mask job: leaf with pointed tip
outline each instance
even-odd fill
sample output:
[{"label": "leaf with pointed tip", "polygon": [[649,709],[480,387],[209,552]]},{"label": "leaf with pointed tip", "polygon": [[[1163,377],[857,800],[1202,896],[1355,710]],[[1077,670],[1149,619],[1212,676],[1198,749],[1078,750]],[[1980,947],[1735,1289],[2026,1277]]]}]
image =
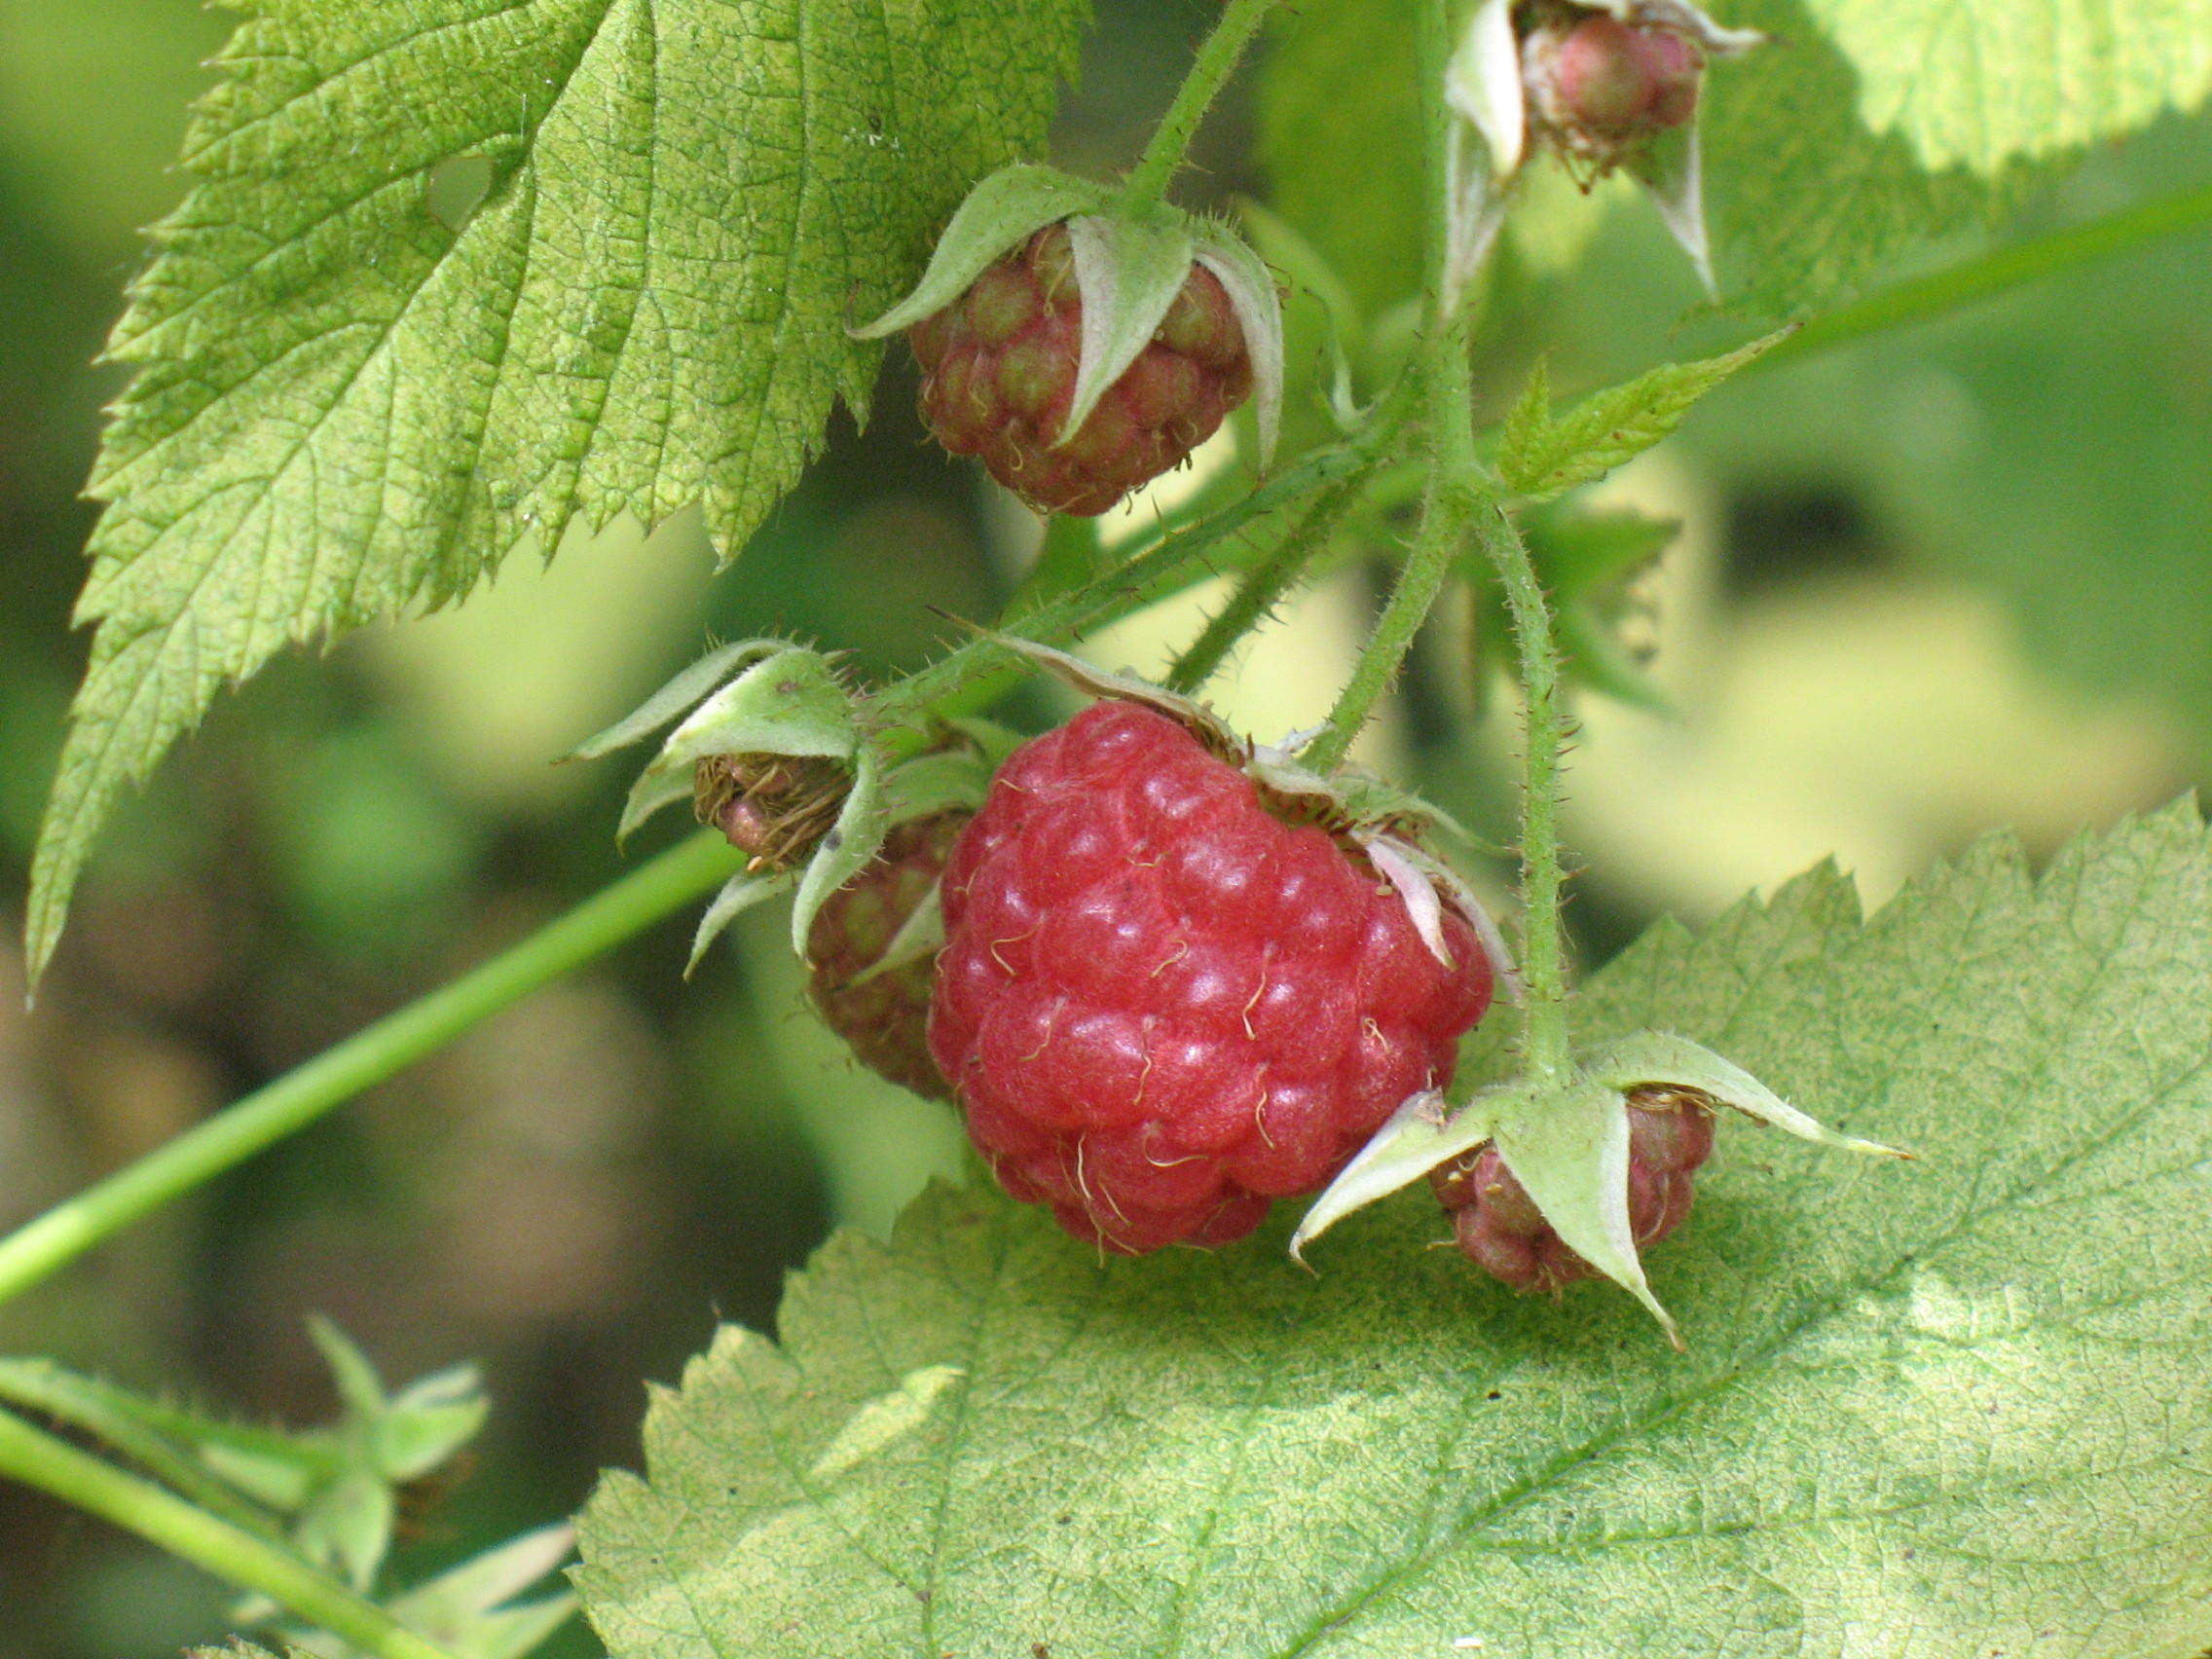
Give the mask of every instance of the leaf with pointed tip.
[{"label": "leaf with pointed tip", "polygon": [[977,277],[1037,231],[1080,214],[1105,212],[1114,195],[1107,187],[1040,166],[1019,163],[983,178],[963,202],[939,239],[921,281],[907,297],[868,325],[851,331],[858,339],[876,339],[903,330],[945,309],[967,291]]},{"label": "leaf with pointed tip", "polygon": [[1558,417],[1551,413],[1547,367],[1540,359],[1505,421],[1499,440],[1496,465],[1507,488],[1532,500],[1547,500],[1573,487],[1601,477],[1666,438],[1700,398],[1795,331],[1785,328],[1717,357],[1662,366],[1626,383],[1587,396]]},{"label": "leaf with pointed tip", "polygon": [[[166,222],[109,350],[141,371],[119,404],[89,489],[105,503],[78,618],[99,624],[37,850],[25,939],[34,979],[52,952],[77,872],[121,789],[141,780],[224,685],[249,677],[279,648],[464,596],[526,535],[550,546],[574,512],[596,527],[625,508],[649,525],[703,498],[706,527],[724,558],[734,555],[820,445],[834,399],[865,414],[880,350],[844,332],[905,287],[972,181],[1039,145],[1088,16],[1083,0],[527,0],[488,7],[471,0],[256,0],[220,61],[228,76],[199,103],[184,151],[196,187]],[[431,212],[429,178],[455,156],[490,160],[491,192],[458,230]]]},{"label": "leaf with pointed tip", "polygon": [[1645,1265],[1692,1344],[1677,1357],[1610,1286],[1519,1298],[1442,1249],[1436,1204],[1418,1189],[1345,1219],[1310,1277],[1280,1258],[1288,1216],[1245,1245],[1101,1261],[1041,1211],[986,1193],[939,1190],[909,1210],[888,1246],[844,1233],[790,1282],[776,1342],[729,1329],[650,1410],[643,1474],[609,1473],[581,1517],[578,1587],[613,1659],[915,1653],[1402,1659],[1479,1640],[1484,1659],[1780,1659],[1871,1647],[1890,1659],[2048,1652],[2080,1659],[2184,1659],[2212,1636],[2212,1488],[2202,1476],[2212,1404],[2194,1364],[2212,1335],[2212,846],[2187,807],[2082,842],[2034,874],[2015,843],[1986,842],[1862,920],[1850,885],[1826,869],[1692,933],[1662,924],[1584,985],[1577,1020],[1592,1045],[1664,1028],[1726,1053],[1826,1121],[1922,1152],[1909,1166],[1724,1128],[1690,1216]]}]

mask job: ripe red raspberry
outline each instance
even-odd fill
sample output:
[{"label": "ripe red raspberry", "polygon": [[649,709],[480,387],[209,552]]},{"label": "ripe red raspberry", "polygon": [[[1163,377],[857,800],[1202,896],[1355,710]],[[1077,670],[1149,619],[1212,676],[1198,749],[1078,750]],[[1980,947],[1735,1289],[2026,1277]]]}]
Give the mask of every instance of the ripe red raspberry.
[{"label": "ripe red raspberry", "polygon": [[1011,756],[947,863],[942,891],[948,940],[940,958],[929,1043],[966,1109],[969,1133],[1015,1198],[1048,1201],[1070,1234],[1124,1253],[1236,1239],[1259,1226],[1272,1198],[1320,1188],[1407,1096],[1451,1078],[1457,1038],[1481,1016],[1492,995],[1492,969],[1470,926],[1450,912],[1443,927],[1456,967],[1447,970],[1423,944],[1401,899],[1319,828],[1289,826],[1267,811],[1250,780],[1161,713],[1108,700]]},{"label": "ripe red raspberry", "polygon": [[[1562,1241],[1493,1144],[1487,1143],[1431,1172],[1431,1186],[1454,1220],[1456,1241],[1464,1254],[1491,1274],[1518,1290],[1554,1290],[1597,1272]],[[1694,1198],[1694,1172],[1709,1158],[1714,1142],[1713,1109],[1706,1097],[1689,1090],[1652,1087],[1631,1090],[1626,1099],[1630,1129],[1629,1207],[1632,1232],[1639,1249],[1661,1240],[1686,1218]]]},{"label": "ripe red raspberry", "polygon": [[890,832],[875,861],[825,902],[812,922],[808,935],[809,993],[824,1021],[845,1038],[859,1058],[875,1072],[927,1098],[950,1098],[952,1092],[929,1051],[927,1033],[935,961],[923,956],[856,984],[854,979],[877,962],[935,882],[971,813],[955,808],[897,826]]},{"label": "ripe red raspberry", "polygon": [[1150,344],[1103,396],[1076,433],[1059,443],[1078,379],[1083,311],[1067,231],[1056,224],[1043,230],[982,273],[957,302],[911,327],[908,339],[925,375],[919,403],[923,421],[950,454],[979,456],[992,476],[1043,513],[1102,514],[1132,490],[1173,466],[1216,430],[1226,414],[1248,397],[1253,384],[1247,346],[1229,298],[1217,277],[1196,263]]}]

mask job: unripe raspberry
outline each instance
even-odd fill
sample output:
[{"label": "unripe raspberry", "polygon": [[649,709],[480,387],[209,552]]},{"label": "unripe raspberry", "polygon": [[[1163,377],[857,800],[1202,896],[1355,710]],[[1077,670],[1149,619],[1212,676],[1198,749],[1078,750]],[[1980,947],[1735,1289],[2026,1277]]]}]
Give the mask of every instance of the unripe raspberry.
[{"label": "unripe raspberry", "polygon": [[1705,51],[1690,33],[1655,22],[1627,23],[1599,13],[1567,26],[1549,23],[1530,34],[1523,49],[1531,117],[1538,131],[1566,157],[1604,171],[1642,152],[1662,132],[1687,125],[1695,115],[1706,62]]},{"label": "unripe raspberry", "polygon": [[859,977],[875,966],[936,882],[970,813],[956,808],[893,827],[874,862],[822,903],[808,933],[809,996],[826,1023],[840,1034],[869,1069],[927,1098],[949,1098],[952,1092],[930,1053],[927,1036],[935,958],[920,957],[855,983]]},{"label": "unripe raspberry", "polygon": [[949,453],[978,456],[994,478],[1041,511],[1093,516],[1188,457],[1252,390],[1253,375],[1245,341],[1228,294],[1213,273],[1195,263],[1151,342],[1104,394],[1077,431],[1061,440],[1081,363],[1083,307],[1067,230],[1055,224],[1038,232],[976,278],[959,301],[911,326],[908,339],[925,375],[919,406],[923,421]]},{"label": "unripe raspberry", "polygon": [[1069,1233],[1120,1252],[1229,1241],[1257,1228],[1273,1198],[1321,1188],[1404,1099],[1451,1078],[1457,1041],[1489,1005],[1493,970],[1471,927],[1454,910],[1442,920],[1450,967],[1424,945],[1402,898],[1322,829],[1288,825],[1269,812],[1251,779],[1163,715],[1128,702],[1104,701],[1010,756],[947,863],[942,891],[948,940],[939,962],[930,1046],[966,1110],[969,1132],[1014,1197],[1050,1203]]},{"label": "unripe raspberry", "polygon": [[[1491,1274],[1518,1290],[1554,1290],[1597,1272],[1564,1243],[1493,1144],[1487,1143],[1430,1172],[1431,1186],[1454,1221],[1456,1238],[1463,1254]],[[1626,1097],[1630,1135],[1628,1200],[1631,1231],[1639,1249],[1661,1240],[1686,1218],[1694,1198],[1694,1172],[1710,1156],[1714,1141],[1713,1106],[1705,1096],[1689,1089],[1650,1087],[1631,1090]]]}]

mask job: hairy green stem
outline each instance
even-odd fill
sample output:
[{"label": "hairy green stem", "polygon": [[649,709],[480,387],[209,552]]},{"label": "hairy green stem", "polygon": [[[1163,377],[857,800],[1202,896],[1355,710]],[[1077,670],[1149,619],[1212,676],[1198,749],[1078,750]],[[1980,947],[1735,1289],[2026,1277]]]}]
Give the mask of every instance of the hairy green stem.
[{"label": "hairy green stem", "polygon": [[1172,663],[1162,682],[1170,690],[1187,695],[1198,690],[1219,668],[1231,649],[1272,612],[1325,544],[1333,524],[1359,495],[1359,479],[1343,481],[1314,502],[1286,529],[1273,551],[1245,574],[1225,606]]},{"label": "hairy green stem", "polygon": [[2023,240],[1930,275],[1903,281],[1815,318],[1750,367],[1763,369],[1895,328],[1924,322],[2052,275],[2131,250],[2164,238],[2212,225],[2212,186],[2156,201],[2069,229]]},{"label": "hairy green stem", "polygon": [[[1199,561],[1207,550],[1280,508],[1364,470],[1372,460],[1360,447],[1346,444],[1319,452],[1225,510],[1167,535],[1119,569],[1081,588],[1019,613],[1017,631],[1023,638],[1046,644],[1063,644],[1183,590],[1209,572]],[[928,717],[965,712],[986,705],[1029,670],[1014,653],[992,640],[973,640],[883,692],[875,699],[874,716],[885,726],[904,726],[888,743],[894,756],[923,742]]]},{"label": "hairy green stem", "polygon": [[126,1226],[317,1120],[340,1104],[433,1051],[529,992],[580,965],[682,903],[710,890],[741,866],[742,859],[719,834],[704,831],[627,875],[529,938],[438,990],[371,1025],[36,1219],[0,1241],[0,1302],[18,1295]]},{"label": "hairy green stem", "polygon": [[1219,21],[1198,50],[1195,62],[1138,163],[1125,181],[1121,200],[1123,210],[1138,214],[1158,203],[1184,161],[1204,114],[1235,70],[1249,40],[1276,0],[1229,0]]},{"label": "hairy green stem", "polygon": [[266,1595],[294,1615],[381,1659],[451,1659],[445,1651],[397,1624],[388,1614],[278,1545],[217,1517],[151,1482],[119,1469],[6,1411],[0,1409],[0,1475],[43,1491],[142,1537],[238,1587]]},{"label": "hairy green stem", "polygon": [[1418,360],[1432,451],[1419,527],[1394,589],[1321,734],[1302,756],[1307,764],[1325,773],[1339,763],[1397,673],[1452,571],[1474,500],[1467,484],[1473,474],[1472,382],[1463,318],[1447,311],[1451,242],[1449,144],[1454,114],[1445,100],[1445,67],[1450,53],[1448,0],[1417,0],[1417,75],[1422,119],[1424,161],[1424,298],[1426,325]]},{"label": "hairy green stem", "polygon": [[0,1401],[32,1410],[97,1437],[200,1507],[276,1543],[282,1537],[274,1518],[236,1493],[164,1434],[140,1419],[122,1391],[41,1359],[0,1359]]},{"label": "hairy green stem", "polygon": [[[1350,678],[1330,714],[1322,733],[1303,752],[1302,763],[1324,775],[1341,761],[1396,674],[1454,568],[1468,517],[1467,494],[1439,471],[1437,485],[1431,489],[1413,547]],[[1464,333],[1454,327],[1443,338],[1464,350]]]},{"label": "hairy green stem", "polygon": [[1571,1065],[1563,937],[1563,872],[1558,825],[1565,722],[1560,694],[1559,661],[1547,602],[1519,531],[1501,504],[1488,495],[1476,504],[1473,529],[1503,587],[1516,637],[1524,702],[1524,793],[1521,835],[1524,924],[1525,1058],[1530,1075],[1547,1080],[1565,1078]]}]

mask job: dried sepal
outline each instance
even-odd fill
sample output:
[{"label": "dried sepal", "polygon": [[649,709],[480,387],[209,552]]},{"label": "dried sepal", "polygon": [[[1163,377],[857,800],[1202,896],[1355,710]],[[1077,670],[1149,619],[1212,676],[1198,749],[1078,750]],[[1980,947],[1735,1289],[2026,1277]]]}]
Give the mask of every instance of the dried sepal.
[{"label": "dried sepal", "polygon": [[794,864],[833,827],[852,783],[844,761],[822,756],[745,753],[706,756],[695,763],[692,776],[694,815],[702,825],[719,830],[732,846],[749,854],[748,869],[784,869]]}]

